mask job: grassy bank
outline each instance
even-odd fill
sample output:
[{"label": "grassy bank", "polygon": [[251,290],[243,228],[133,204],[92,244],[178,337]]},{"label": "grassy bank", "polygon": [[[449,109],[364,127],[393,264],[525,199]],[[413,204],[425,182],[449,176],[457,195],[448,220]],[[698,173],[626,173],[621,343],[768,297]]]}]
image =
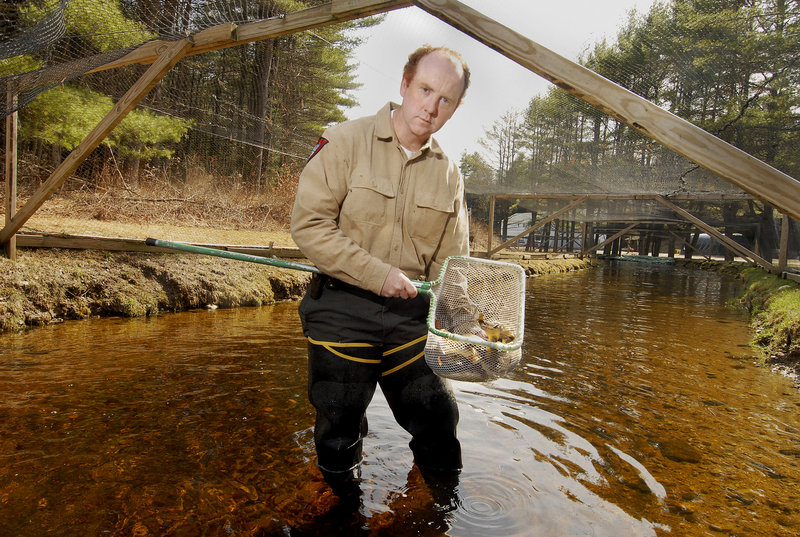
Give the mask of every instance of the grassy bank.
[{"label": "grassy bank", "polygon": [[800,285],[756,267],[744,267],[739,264],[710,261],[690,261],[689,264],[703,269],[727,273],[735,276],[743,282],[744,288],[742,295],[730,305],[743,308],[749,313],[752,332],[751,344],[758,353],[762,364],[793,379],[800,388]]},{"label": "grassy bank", "polygon": [[740,272],[740,277],[745,283],[745,290],[738,302],[750,312],[753,331],[753,344],[760,351],[764,364],[779,370],[792,377],[798,382],[800,367],[800,286],[796,283],[766,272],[758,268],[747,268]]}]

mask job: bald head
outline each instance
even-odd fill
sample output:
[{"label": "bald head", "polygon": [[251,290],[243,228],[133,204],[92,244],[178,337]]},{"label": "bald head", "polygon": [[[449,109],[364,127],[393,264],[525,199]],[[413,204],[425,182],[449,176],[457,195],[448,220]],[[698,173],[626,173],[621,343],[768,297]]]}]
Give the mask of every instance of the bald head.
[{"label": "bald head", "polygon": [[462,57],[459,53],[449,48],[441,46],[436,47],[431,45],[426,44],[412,52],[409,56],[403,70],[403,79],[407,84],[411,82],[416,74],[418,66],[422,59],[431,54],[435,54],[446,58],[453,63],[463,80],[463,87],[459,96],[458,103],[462,102],[470,83],[470,69]]}]

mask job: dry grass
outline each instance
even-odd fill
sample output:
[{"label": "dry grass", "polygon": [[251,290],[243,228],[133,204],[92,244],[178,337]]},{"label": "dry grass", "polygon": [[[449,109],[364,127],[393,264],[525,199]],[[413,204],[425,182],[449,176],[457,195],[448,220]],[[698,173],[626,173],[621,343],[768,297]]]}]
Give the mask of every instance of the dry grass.
[{"label": "dry grass", "polygon": [[[103,180],[92,186],[74,178],[41,207],[21,231],[131,238],[158,237],[162,239],[221,244],[237,244],[289,246],[293,244],[287,229],[299,174],[287,169],[271,185],[258,187],[239,181],[214,177],[199,168],[192,168],[183,181],[170,180],[152,174],[132,185],[120,178],[116,181]],[[33,192],[36,185],[27,185],[19,197],[24,202]]]},{"label": "dry grass", "polygon": [[[188,170],[185,180],[178,180],[150,171],[134,184],[117,172],[117,177],[101,177],[91,184],[74,177],[31,217],[21,231],[138,239],[153,237],[167,240],[214,244],[265,246],[272,243],[276,246],[294,246],[289,231],[289,222],[299,174],[298,170],[286,168],[270,185],[257,187],[233,178],[214,177],[196,165]],[[488,225],[473,219],[470,223],[473,250],[485,251],[488,243]],[[37,181],[29,181],[21,186],[20,202],[27,200],[38,186]],[[499,236],[494,236],[493,244],[500,244]]]}]

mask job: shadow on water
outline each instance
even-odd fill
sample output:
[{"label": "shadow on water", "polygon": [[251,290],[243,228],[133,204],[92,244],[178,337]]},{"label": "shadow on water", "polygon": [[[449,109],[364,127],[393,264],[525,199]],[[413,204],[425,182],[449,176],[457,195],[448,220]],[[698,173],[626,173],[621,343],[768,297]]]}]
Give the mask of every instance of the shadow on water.
[{"label": "shadow on water", "polygon": [[488,384],[453,383],[462,413],[459,429],[466,467],[456,482],[431,485],[412,463],[407,434],[397,427],[380,392],[370,408],[359,506],[338,505],[315,468],[311,429],[314,418],[306,398],[305,348],[294,303],[252,309],[197,311],[148,319],[72,322],[1,338],[0,362],[0,536],[133,535],[247,535],[482,536],[799,535],[800,396],[788,381],[752,364],[746,319],[723,305],[737,290],[735,282],[719,275],[678,268],[617,263],[602,269],[530,279],[524,363],[508,378]]}]

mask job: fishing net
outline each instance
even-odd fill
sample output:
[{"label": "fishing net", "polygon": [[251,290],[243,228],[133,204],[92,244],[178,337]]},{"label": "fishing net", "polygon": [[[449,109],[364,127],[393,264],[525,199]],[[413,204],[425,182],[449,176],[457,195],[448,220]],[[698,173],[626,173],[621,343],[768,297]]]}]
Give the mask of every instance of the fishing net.
[{"label": "fishing net", "polygon": [[[481,382],[495,379],[510,372],[520,362],[524,328],[525,271],[518,265],[504,262],[468,257],[453,256],[446,259],[437,279],[432,282],[413,281],[421,292],[426,292],[431,299],[427,321],[429,332],[425,350],[426,361],[436,374],[450,379]],[[269,265],[289,269],[320,273],[318,267],[266,257],[170,241],[148,238],[147,245]]]},{"label": "fishing net", "polygon": [[455,380],[483,382],[499,378],[514,369],[520,361],[524,327],[525,272],[519,265],[496,261],[465,257],[450,257],[444,264],[440,276],[431,286],[429,293],[433,299],[428,320],[429,333],[425,351],[426,362],[437,375]]}]

